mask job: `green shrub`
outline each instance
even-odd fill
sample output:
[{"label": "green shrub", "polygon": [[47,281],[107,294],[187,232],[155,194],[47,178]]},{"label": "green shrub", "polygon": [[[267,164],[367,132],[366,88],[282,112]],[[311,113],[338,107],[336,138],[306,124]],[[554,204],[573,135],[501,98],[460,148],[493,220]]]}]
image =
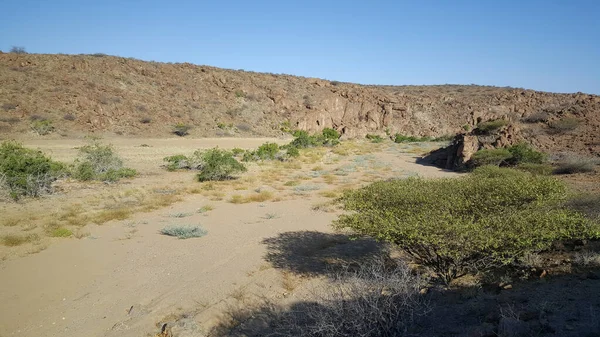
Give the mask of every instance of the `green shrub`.
[{"label": "green shrub", "polygon": [[527,144],[525,143],[521,143],[508,147],[507,149],[511,155],[511,157],[507,159],[507,163],[511,165],[515,165],[523,163],[542,164],[547,161],[547,157],[544,153],[537,151]]},{"label": "green shrub", "polygon": [[394,142],[397,143],[403,143],[420,142],[424,142],[432,140],[428,137],[423,137],[405,136],[398,133],[394,135]]},{"label": "green shrub", "polygon": [[474,153],[470,161],[470,165],[473,167],[488,165],[493,165],[498,166],[505,162],[512,157],[511,153],[507,149],[503,148],[498,148],[496,149],[483,149],[478,151]]},{"label": "green shrub", "polygon": [[340,136],[339,132],[331,128],[325,128],[322,130],[322,134],[325,139],[332,140],[336,140],[340,138]]},{"label": "green shrub", "polygon": [[172,133],[177,135],[181,137],[188,135],[190,129],[191,131],[192,127],[183,123],[177,123],[173,128]]},{"label": "green shrub", "polygon": [[262,144],[256,151],[256,155],[259,159],[264,160],[271,160],[276,159],[276,157],[279,152],[279,148],[278,144],[274,143],[270,143],[269,142]]},{"label": "green shrub", "polygon": [[381,136],[377,135],[367,134],[366,137],[367,139],[371,140],[372,143],[382,143],[384,140]]},{"label": "green shrub", "polygon": [[301,154],[300,153],[298,149],[299,148],[293,147],[288,147],[286,151],[287,156],[292,157],[297,157]]},{"label": "green shrub", "polygon": [[246,150],[239,148],[233,148],[231,151],[234,157],[235,155],[236,157],[246,152]]},{"label": "green shrub", "polygon": [[206,235],[207,231],[199,226],[169,226],[161,229],[160,233],[164,235],[178,237],[176,238],[183,239],[201,237]]},{"label": "green shrub", "polygon": [[23,196],[27,196],[36,197],[42,194],[51,192],[51,185],[57,178],[65,173],[66,169],[64,164],[56,162],[45,156],[42,152],[25,148],[19,143],[12,141],[5,141],[0,146],[0,173],[2,185],[0,188],[7,191],[12,199],[17,200]]},{"label": "green shrub", "polygon": [[488,133],[499,129],[505,126],[509,123],[507,120],[501,119],[496,119],[498,120],[489,121],[481,123],[477,125],[476,130],[482,133]]},{"label": "green shrub", "polygon": [[95,180],[111,182],[117,181],[122,178],[127,178],[135,176],[138,173],[132,169],[123,167],[123,163],[121,159],[114,151],[112,145],[103,145],[99,141],[95,140],[79,149],[79,157],[76,161],[72,170],[72,176],[76,179],[84,181]]},{"label": "green shrub", "polygon": [[52,125],[52,121],[48,120],[36,120],[32,122],[31,126],[32,130],[38,134],[39,135],[46,135],[54,131],[54,126]]},{"label": "green shrub", "polygon": [[174,171],[178,169],[188,168],[188,166],[189,160],[187,156],[179,154],[179,155],[168,156],[168,157],[163,158],[163,161],[167,162],[166,167],[168,171]]},{"label": "green shrub", "polygon": [[594,239],[600,237],[600,226],[576,212],[561,207],[561,203],[566,199],[566,186],[560,181],[548,176],[537,176],[513,169],[485,166],[475,170],[472,175],[451,179],[426,179],[414,178],[374,183],[358,190],[346,192],[339,200],[349,213],[340,216],[334,223],[335,227],[350,229],[360,234],[396,244],[414,258],[416,262],[430,268],[446,283],[469,272],[483,271],[513,263],[526,253],[549,249],[553,242],[571,239]]},{"label": "green shrub", "polygon": [[198,180],[202,182],[206,181],[223,180],[230,179],[235,174],[244,172],[247,170],[245,166],[237,161],[233,156],[231,152],[225,151],[217,148],[213,148],[199,154],[199,156],[202,160],[201,172],[197,176]]},{"label": "green shrub", "polygon": [[58,228],[56,228],[50,232],[50,236],[55,237],[69,237],[73,235],[72,231],[66,228],[60,227]]}]

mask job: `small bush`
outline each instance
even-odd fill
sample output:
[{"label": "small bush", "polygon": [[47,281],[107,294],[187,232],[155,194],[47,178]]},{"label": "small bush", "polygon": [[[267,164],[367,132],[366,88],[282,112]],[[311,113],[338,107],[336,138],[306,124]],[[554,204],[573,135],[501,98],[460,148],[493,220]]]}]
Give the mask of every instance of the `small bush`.
[{"label": "small bush", "polygon": [[235,174],[245,172],[247,171],[246,167],[234,158],[231,152],[226,151],[216,148],[214,148],[199,154],[199,156],[202,160],[201,172],[196,176],[200,182],[207,181],[214,181],[230,179]]},{"label": "small bush", "polygon": [[149,117],[143,117],[140,119],[140,123],[144,124],[148,124],[152,122],[152,119]]},{"label": "small bush", "polygon": [[18,105],[10,103],[5,103],[2,105],[2,109],[5,111],[15,110],[18,106]]},{"label": "small bush", "polygon": [[513,165],[528,163],[529,164],[542,164],[546,162],[547,158],[546,154],[541,152],[537,151],[527,144],[525,143],[521,143],[508,147],[507,149],[512,156],[507,160],[508,164]]},{"label": "small bush", "polygon": [[172,133],[177,135],[181,137],[188,135],[190,129],[191,131],[192,127],[183,123],[177,123],[173,128]]},{"label": "small bush", "polygon": [[569,174],[582,173],[593,172],[594,168],[598,161],[591,158],[588,158],[574,154],[567,155],[556,163],[557,166],[554,171],[555,174]]},{"label": "small bush", "polygon": [[330,140],[336,140],[340,138],[340,136],[339,132],[331,128],[325,128],[322,130],[322,134],[325,139]]},{"label": "small bush", "polygon": [[507,125],[508,125],[509,121],[502,119],[499,119],[495,120],[481,123],[477,125],[476,130],[482,133],[489,133],[493,131],[497,130]]},{"label": "small bush", "polygon": [[40,238],[35,234],[23,235],[14,235],[10,234],[2,237],[2,241],[3,245],[10,247],[18,246],[27,243],[35,241],[36,241]]},{"label": "small bush", "polygon": [[180,239],[184,239],[202,237],[206,235],[207,231],[199,226],[169,226],[161,229],[160,233],[164,235],[176,237]]},{"label": "small bush", "polygon": [[297,149],[324,146],[334,146],[339,144],[339,133],[335,130],[329,128],[325,128],[322,134],[316,135],[309,135],[306,131],[298,130],[293,133],[295,139],[288,146],[299,148]]},{"label": "small bush", "polygon": [[234,157],[235,155],[236,157],[246,152],[246,150],[239,148],[233,148],[231,151]]},{"label": "small bush", "polygon": [[366,137],[368,139],[373,143],[382,143],[384,140],[381,136],[377,135],[375,135],[367,134]]},{"label": "small bush", "polygon": [[79,153],[79,157],[76,161],[72,170],[72,174],[75,179],[84,181],[95,180],[111,182],[117,181],[123,178],[129,178],[134,176],[138,173],[132,169],[123,167],[123,163],[120,157],[114,151],[112,145],[104,145],[97,141],[93,142],[80,148]]},{"label": "small bush", "polygon": [[300,153],[298,149],[299,148],[293,147],[288,147],[286,151],[286,153],[289,157],[294,158],[292,157],[297,157],[301,154]]},{"label": "small bush", "polygon": [[9,193],[12,199],[17,200],[23,196],[37,197],[43,194],[52,192],[51,185],[55,180],[66,172],[66,168],[62,163],[56,162],[45,156],[42,152],[24,148],[21,144],[11,141],[5,141],[0,146],[0,173],[2,184],[1,188]]},{"label": "small bush", "polygon": [[472,272],[491,270],[497,267],[513,263],[526,253],[549,249],[554,242],[573,239],[595,239],[600,237],[600,224],[591,221],[579,213],[560,206],[566,198],[566,186],[560,181],[548,176],[536,176],[514,169],[485,166],[475,170],[472,175],[451,179],[426,179],[413,178],[374,183],[362,189],[347,192],[339,200],[349,213],[340,216],[334,227],[352,229],[358,233],[396,244],[414,258],[416,262],[431,268],[445,284],[462,275]]},{"label": "small bush", "polygon": [[278,144],[274,143],[270,143],[266,142],[268,143],[263,144],[257,149],[255,154],[259,159],[264,160],[271,160],[276,159],[276,157],[279,151],[279,147]]},{"label": "small bush", "polygon": [[187,156],[183,155],[172,155],[174,156],[170,156],[163,158],[163,161],[167,162],[166,167],[168,171],[174,171],[178,169],[191,169],[190,165],[190,161]]},{"label": "small bush", "polygon": [[575,118],[568,117],[562,119],[551,122],[549,125],[553,133],[561,133],[570,131],[574,130],[579,126],[581,122],[580,120]]},{"label": "small bush", "polygon": [[513,156],[507,149],[501,148],[496,149],[483,149],[478,151],[474,153],[470,161],[470,165],[473,167],[488,165],[492,165],[499,166]]},{"label": "small bush", "polygon": [[27,54],[25,47],[19,46],[12,46],[10,50],[10,53],[21,54]]},{"label": "small bush", "polygon": [[542,111],[533,114],[529,116],[523,118],[523,121],[527,123],[534,123],[547,122],[549,118],[549,114],[546,112]]},{"label": "small bush", "polygon": [[70,114],[65,114],[63,117],[64,120],[70,121],[74,121],[76,118],[76,116],[75,115],[68,113]]},{"label": "small bush", "polygon": [[31,129],[39,135],[46,135],[54,131],[54,127],[51,120],[37,120],[31,123]]}]

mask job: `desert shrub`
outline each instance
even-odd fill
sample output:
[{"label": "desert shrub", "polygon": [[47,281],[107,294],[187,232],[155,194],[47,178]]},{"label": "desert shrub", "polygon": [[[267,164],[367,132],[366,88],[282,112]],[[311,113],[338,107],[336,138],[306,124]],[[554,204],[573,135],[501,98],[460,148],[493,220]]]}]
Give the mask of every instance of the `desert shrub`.
[{"label": "desert shrub", "polygon": [[395,143],[404,143],[419,142],[423,142],[430,141],[430,137],[422,137],[406,136],[398,133],[396,134],[395,134],[393,139]]},{"label": "desert shrub", "polygon": [[239,148],[233,148],[231,151],[233,155],[234,156],[238,156],[244,153],[245,153],[246,150]]},{"label": "desert shrub", "polygon": [[594,168],[598,161],[592,158],[589,158],[574,154],[568,154],[556,162],[556,167],[554,171],[555,174],[570,174],[592,172],[594,171]]},{"label": "desert shrub", "polygon": [[10,50],[10,53],[21,54],[27,54],[25,47],[19,46],[12,46]]},{"label": "desert shrub", "polygon": [[140,118],[140,123],[144,124],[148,124],[152,122],[152,118],[148,117],[144,117]]},{"label": "desert shrub", "polygon": [[37,197],[45,193],[52,193],[51,185],[57,178],[65,173],[65,167],[62,163],[56,162],[45,156],[42,152],[25,148],[19,143],[11,141],[5,141],[0,146],[0,180],[1,184],[0,188],[7,191],[12,199],[17,200],[23,196]]},{"label": "desert shrub", "polygon": [[223,180],[230,179],[235,174],[244,172],[247,170],[245,166],[236,160],[231,152],[226,151],[216,148],[214,148],[198,154],[202,161],[201,171],[197,176],[198,180],[202,182],[205,181]]},{"label": "desert shrub", "polygon": [[177,155],[169,156],[162,159],[167,163],[165,166],[168,171],[173,171],[179,169],[191,169],[190,166],[190,161],[187,156],[183,155],[179,154],[181,155]]},{"label": "desert shrub", "polygon": [[286,150],[286,152],[287,156],[292,157],[298,157],[300,154],[299,149],[295,147],[288,147]]},{"label": "desert shrub", "polygon": [[574,130],[579,126],[581,122],[578,118],[567,117],[562,119],[551,122],[549,125],[552,131],[552,133],[561,133],[570,131]]},{"label": "desert shrub", "polygon": [[366,139],[368,139],[373,143],[382,143],[384,139],[381,136],[377,135],[367,134],[366,137]]},{"label": "desert shrub", "polygon": [[436,142],[440,142],[451,141],[455,138],[455,135],[451,134],[446,134],[448,135],[445,135],[433,138],[432,141]]},{"label": "desert shrub", "polygon": [[338,200],[349,213],[340,216],[334,226],[353,230],[360,234],[396,244],[414,258],[416,262],[430,268],[446,283],[470,272],[490,270],[496,267],[513,263],[525,254],[550,248],[553,242],[570,239],[599,238],[600,226],[579,213],[560,206],[566,197],[566,187],[561,181],[547,176],[536,176],[514,169],[485,166],[475,170],[471,175],[459,178],[426,180],[418,178],[378,182],[357,190],[347,192]]},{"label": "desert shrub", "polygon": [[527,123],[532,123],[547,122],[549,118],[549,114],[547,112],[541,111],[528,116],[523,118],[522,120]]},{"label": "desert shrub", "polygon": [[164,235],[176,237],[180,239],[184,239],[200,237],[205,236],[208,232],[200,226],[169,226],[161,229],[160,233]]},{"label": "desert shrub", "polygon": [[32,130],[38,134],[39,135],[46,135],[54,131],[54,127],[52,123],[52,121],[43,119],[45,120],[36,120],[32,122],[31,126]]},{"label": "desert shrub", "polygon": [[332,140],[336,140],[340,138],[340,136],[339,132],[331,128],[325,128],[322,130],[322,134],[325,139]]},{"label": "desert shrub", "polygon": [[511,156],[506,162],[511,165],[515,165],[525,163],[538,164],[542,164],[546,162],[547,158],[546,154],[535,150],[529,145],[525,143],[518,143],[507,148]]},{"label": "desert shrub", "polygon": [[474,153],[470,161],[470,165],[474,167],[482,166],[487,165],[493,165],[498,166],[500,165],[512,157],[511,153],[507,149],[503,148],[499,148],[495,149],[483,149],[478,151]]},{"label": "desert shrub", "polygon": [[80,148],[79,153],[79,158],[76,160],[72,169],[72,176],[76,179],[85,181],[94,180],[112,182],[117,181],[122,178],[129,178],[134,176],[138,173],[132,169],[123,167],[122,159],[115,153],[112,145],[104,145],[96,140]]},{"label": "desert shrub", "polygon": [[256,151],[256,155],[259,159],[264,160],[271,160],[276,159],[276,157],[279,152],[279,148],[278,144],[274,143],[270,143],[269,142],[262,144]]},{"label": "desert shrub", "polygon": [[503,119],[496,119],[498,120],[489,121],[477,124],[476,130],[480,132],[481,133],[488,133],[499,129],[505,126],[509,123],[507,120]]},{"label": "desert shrub", "polygon": [[188,135],[190,129],[191,131],[192,127],[183,123],[177,123],[173,128],[172,133],[177,135],[181,137]]},{"label": "desert shrub", "polygon": [[76,118],[76,116],[72,114],[68,113],[63,116],[63,119],[69,121],[74,121]]},{"label": "desert shrub", "polygon": [[11,103],[4,103],[3,105],[2,103],[2,108],[4,111],[8,111],[16,109],[18,106],[18,105]]}]

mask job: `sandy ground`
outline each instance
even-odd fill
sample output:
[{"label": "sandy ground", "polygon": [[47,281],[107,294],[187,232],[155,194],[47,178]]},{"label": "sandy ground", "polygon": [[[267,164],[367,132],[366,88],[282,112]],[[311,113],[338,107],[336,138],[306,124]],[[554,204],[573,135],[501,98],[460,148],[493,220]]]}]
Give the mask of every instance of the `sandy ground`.
[{"label": "sandy ground", "polygon": [[[319,192],[341,186],[358,186],[366,182],[387,177],[404,177],[418,174],[425,177],[447,177],[455,174],[415,163],[415,153],[424,149],[395,144],[377,145],[370,154],[368,145],[362,145],[362,154],[335,155],[329,152],[286,171],[282,177],[266,178],[262,173],[271,169],[269,165],[252,164],[247,176],[256,177],[248,180],[245,189],[229,185],[217,186],[220,197],[209,193],[180,193],[181,200],[169,206],[148,212],[136,213],[126,220],[112,221],[102,225],[86,224],[83,228],[88,232],[80,238],[46,238],[40,252],[25,249],[0,246],[3,259],[0,263],[0,336],[151,336],[158,331],[156,325],[178,315],[189,318],[185,331],[188,336],[203,336],[205,331],[218,320],[229,303],[244,301],[249,295],[275,298],[294,297],[293,282],[302,282],[282,273],[267,258],[269,246],[264,241],[289,233],[332,232],[330,224],[338,213],[315,210],[315,204],[328,200]],[[58,195],[22,203],[0,203],[0,210],[6,214],[26,216],[38,209],[61,210],[75,203],[83,204],[83,210],[95,199],[129,189],[142,189],[146,191],[167,186],[175,190],[201,184],[193,181],[194,172],[168,172],[160,168],[163,157],[179,153],[189,154],[196,149],[218,146],[222,148],[255,148],[266,141],[286,142],[274,139],[113,139],[109,140],[128,165],[140,171],[140,177],[114,185],[65,183],[65,192]],[[24,142],[28,146],[40,148],[57,160],[72,161],[82,140],[35,141]],[[174,224],[201,225],[209,232],[205,237],[182,240],[158,234],[161,228]],[[277,197],[267,201],[238,204],[228,202],[233,194],[250,195],[259,189],[269,189]],[[293,178],[317,188],[286,187],[284,183]],[[28,229],[20,226],[0,228],[1,233]],[[337,171],[335,182],[325,183],[323,179]],[[199,208],[209,204],[215,209],[200,213]]]}]

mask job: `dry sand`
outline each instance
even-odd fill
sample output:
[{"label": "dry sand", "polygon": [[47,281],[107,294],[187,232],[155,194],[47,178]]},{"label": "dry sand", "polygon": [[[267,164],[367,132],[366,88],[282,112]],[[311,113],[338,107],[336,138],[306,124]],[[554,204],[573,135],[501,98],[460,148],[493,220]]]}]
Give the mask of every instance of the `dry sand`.
[{"label": "dry sand", "polygon": [[[341,185],[357,185],[368,180],[417,174],[426,177],[444,177],[456,174],[415,164],[415,149],[409,146],[386,144],[373,147],[379,152],[333,157],[326,155],[315,163],[307,162],[300,169],[286,171],[284,177],[272,181],[250,180],[246,191],[227,189],[222,201],[208,195],[184,193],[180,202],[151,212],[134,214],[130,219],[109,222],[100,226],[89,224],[84,228],[90,234],[80,239],[47,239],[48,249],[29,255],[26,251],[0,246],[5,258],[0,263],[0,335],[25,337],[50,336],[143,336],[157,332],[156,324],[165,320],[168,315],[186,313],[191,318],[185,331],[189,336],[202,336],[204,331],[218,320],[229,302],[242,301],[249,296],[263,296],[273,298],[294,297],[293,288],[281,280],[287,277],[264,260],[268,249],[262,241],[284,233],[304,231],[332,232],[330,225],[337,213],[312,210],[314,203],[326,201],[316,190],[304,192],[282,184],[300,174],[315,172],[312,177],[303,178],[325,190]],[[286,142],[276,139],[114,139],[110,140],[127,165],[140,170],[140,176],[130,181],[108,186],[76,187],[61,195],[30,201],[26,205],[0,204],[0,211],[30,213],[33,208],[60,209],[73,202],[85,203],[92,194],[113,193],[122,189],[140,188],[151,189],[157,186],[172,186],[176,188],[194,185],[192,172],[167,172],[160,168],[163,157],[179,153],[191,153],[196,149],[217,146],[224,148],[255,148],[266,141]],[[27,146],[38,147],[59,160],[72,161],[82,140],[26,141]],[[182,240],[158,234],[160,229],[171,224],[201,225],[209,232],[205,237]],[[234,204],[227,201],[232,194],[251,194],[256,187],[270,190],[282,200]],[[345,176],[340,174],[330,186],[322,182],[319,171],[333,172],[334,168],[346,165],[356,171]],[[270,167],[253,164],[247,175],[258,176]],[[197,212],[203,205],[211,205],[215,209],[202,213]],[[0,227],[0,231],[17,230]]]}]

